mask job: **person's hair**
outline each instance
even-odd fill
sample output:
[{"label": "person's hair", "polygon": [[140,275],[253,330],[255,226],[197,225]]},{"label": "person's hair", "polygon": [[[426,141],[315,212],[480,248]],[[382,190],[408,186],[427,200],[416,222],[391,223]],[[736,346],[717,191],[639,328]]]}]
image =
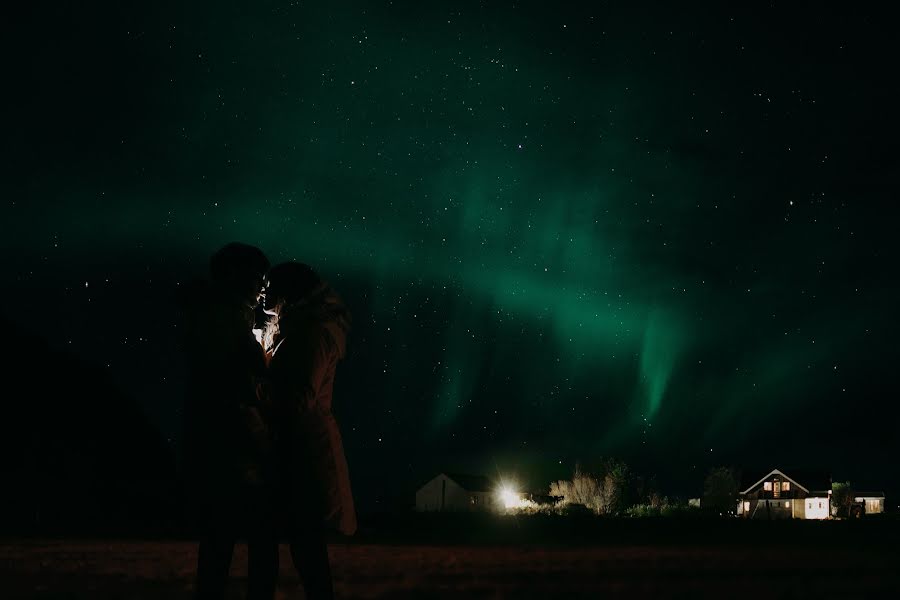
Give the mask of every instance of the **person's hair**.
[{"label": "person's hair", "polygon": [[316,272],[308,265],[297,262],[286,262],[274,266],[269,272],[268,277],[269,283],[266,294],[277,299],[283,299],[288,305],[300,301],[321,285],[323,281]]},{"label": "person's hair", "polygon": [[219,284],[231,284],[245,279],[264,275],[269,268],[270,264],[263,252],[257,247],[238,242],[233,242],[224,246],[214,253],[210,260],[209,268],[212,281]]}]

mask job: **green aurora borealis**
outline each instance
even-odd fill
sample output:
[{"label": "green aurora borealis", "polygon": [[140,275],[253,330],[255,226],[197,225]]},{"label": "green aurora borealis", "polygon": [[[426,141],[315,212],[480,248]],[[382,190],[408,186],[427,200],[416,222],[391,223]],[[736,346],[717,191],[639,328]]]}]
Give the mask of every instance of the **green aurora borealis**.
[{"label": "green aurora borealis", "polygon": [[3,236],[6,252],[16,252],[16,289],[27,289],[49,321],[35,330],[109,367],[175,442],[179,375],[169,350],[172,318],[166,303],[175,284],[198,272],[213,249],[232,239],[257,244],[275,261],[298,258],[319,268],[345,296],[356,318],[350,356],[339,372],[337,409],[344,425],[351,468],[376,496],[379,465],[392,464],[390,481],[414,481],[449,463],[469,470],[516,469],[536,480],[569,472],[576,461],[617,454],[646,469],[668,472],[755,460],[849,469],[840,454],[829,454],[835,434],[862,445],[883,437],[887,425],[872,416],[843,414],[848,402],[895,414],[881,375],[893,363],[896,250],[893,217],[882,209],[898,157],[879,136],[897,121],[868,57],[881,50],[872,19],[767,7],[753,12],[723,6],[688,15],[669,9],[561,8],[543,4],[348,3],[342,8],[271,2],[245,7],[159,5],[139,17],[114,8],[70,8],[48,17],[40,38],[24,38],[20,117],[12,123],[14,191],[4,203]]}]

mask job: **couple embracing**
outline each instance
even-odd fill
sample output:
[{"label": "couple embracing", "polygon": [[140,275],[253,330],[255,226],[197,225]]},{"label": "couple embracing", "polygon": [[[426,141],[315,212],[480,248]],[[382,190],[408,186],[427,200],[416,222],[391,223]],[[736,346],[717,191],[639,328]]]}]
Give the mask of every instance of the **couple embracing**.
[{"label": "couple embracing", "polygon": [[[271,267],[261,249],[233,242],[212,255],[209,279],[195,282],[181,290],[182,336],[187,357],[188,386],[184,412],[185,466],[199,539],[197,577],[197,598],[223,598],[236,540],[248,540],[248,598],[272,599],[278,575],[278,542],[285,538],[307,598],[333,598],[326,535],[330,528],[350,536],[356,531],[356,518],[340,431],[331,410],[336,364],[344,357],[351,316],[336,292],[306,264],[291,262]],[[264,330],[254,329],[260,306],[269,317]]]}]

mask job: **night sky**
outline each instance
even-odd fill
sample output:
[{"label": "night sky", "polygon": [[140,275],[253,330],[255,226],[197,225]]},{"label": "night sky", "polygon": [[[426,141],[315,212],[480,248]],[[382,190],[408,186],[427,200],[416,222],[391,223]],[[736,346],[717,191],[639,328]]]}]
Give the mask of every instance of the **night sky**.
[{"label": "night sky", "polygon": [[5,181],[2,205],[3,311],[50,344],[101,366],[141,406],[177,452],[183,375],[176,346],[175,289],[204,270],[210,253],[231,240],[259,245],[273,261],[308,261],[341,292],[355,316],[347,360],[338,369],[335,404],[360,505],[372,507],[408,491],[443,468],[515,477],[537,488],[605,455],[619,457],[680,493],[698,495],[703,474],[713,465],[821,468],[866,487],[896,489],[897,351],[897,107],[893,23],[861,5],[775,2],[744,8],[718,3],[690,8],[630,3],[490,2],[214,2],[98,3],[31,6],[6,43]]}]

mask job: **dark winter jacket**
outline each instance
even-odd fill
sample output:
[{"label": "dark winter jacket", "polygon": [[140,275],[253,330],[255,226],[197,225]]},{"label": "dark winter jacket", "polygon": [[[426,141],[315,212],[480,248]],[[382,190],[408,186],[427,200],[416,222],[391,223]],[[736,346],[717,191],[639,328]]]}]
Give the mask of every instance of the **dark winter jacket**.
[{"label": "dark winter jacket", "polygon": [[268,433],[263,423],[257,388],[265,375],[265,353],[252,334],[253,310],[205,283],[195,282],[181,294],[182,320],[182,341],[187,361],[187,381],[184,414],[184,434],[185,460],[189,482],[199,493],[227,493],[237,486],[262,484],[266,478],[270,463]]},{"label": "dark winter jacket", "polygon": [[340,299],[327,285],[323,286],[306,301],[285,308],[282,312],[270,357],[268,378],[271,403],[277,417],[278,448],[290,509],[302,513],[299,518],[321,518],[328,525],[347,535],[353,535],[357,525],[348,469],[338,424],[332,412],[333,386],[337,363],[345,356],[346,336],[349,326],[349,314]]}]

